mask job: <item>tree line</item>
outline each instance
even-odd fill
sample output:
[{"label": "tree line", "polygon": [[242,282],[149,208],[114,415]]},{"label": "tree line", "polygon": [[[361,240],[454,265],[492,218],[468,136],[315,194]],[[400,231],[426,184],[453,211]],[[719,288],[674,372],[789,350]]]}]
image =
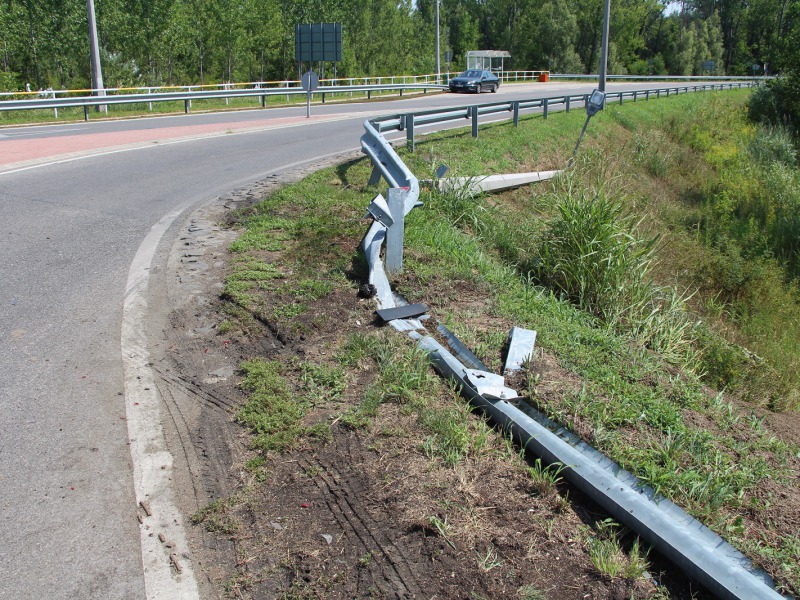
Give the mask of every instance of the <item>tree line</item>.
[{"label": "tree line", "polygon": [[[339,77],[434,73],[435,67],[435,0],[95,0],[103,73],[106,87],[145,86],[298,79],[293,30],[296,23],[341,22],[343,30],[343,58],[334,68]],[[695,75],[708,74],[748,75],[786,68],[787,43],[800,22],[800,0],[612,0],[609,74]],[[466,51],[481,49],[509,50],[506,69],[539,70],[566,73],[598,72],[604,0],[440,0],[440,47],[443,71],[464,69]],[[87,88],[91,82],[86,0],[0,0],[0,89]],[[323,65],[325,76],[333,76],[334,64]],[[452,63],[445,63],[446,51],[452,51]]]}]

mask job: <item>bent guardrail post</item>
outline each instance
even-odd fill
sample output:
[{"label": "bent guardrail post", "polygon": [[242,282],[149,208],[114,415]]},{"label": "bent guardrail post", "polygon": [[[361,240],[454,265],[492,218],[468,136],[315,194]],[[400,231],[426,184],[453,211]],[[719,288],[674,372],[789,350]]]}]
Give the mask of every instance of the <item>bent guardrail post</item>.
[{"label": "bent guardrail post", "polygon": [[368,182],[368,186],[372,187],[376,186],[380,183],[382,176],[380,169],[379,170],[377,166],[373,166],[369,181]]},{"label": "bent guardrail post", "polygon": [[408,191],[404,188],[390,188],[387,193],[387,200],[379,193],[368,206],[368,214],[385,228],[386,254],[386,268],[390,274],[399,273],[402,269],[405,208],[405,197]]},{"label": "bent guardrail post", "polygon": [[393,221],[387,228],[386,239],[386,268],[390,274],[396,274],[402,271],[403,263],[403,246],[404,232],[405,202],[406,190],[402,188],[390,188],[387,193],[387,202],[389,211]]}]

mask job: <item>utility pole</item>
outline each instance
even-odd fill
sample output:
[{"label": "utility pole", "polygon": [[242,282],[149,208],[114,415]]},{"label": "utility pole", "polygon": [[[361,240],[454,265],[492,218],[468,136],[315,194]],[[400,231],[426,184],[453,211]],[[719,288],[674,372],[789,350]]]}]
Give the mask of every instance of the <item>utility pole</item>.
[{"label": "utility pole", "polygon": [[[94,0],[87,0],[87,8],[89,28],[91,57],[93,94],[99,96],[105,96],[100,59],[94,4]],[[108,107],[98,105],[96,110],[105,112]]]},{"label": "utility pole", "polygon": [[436,80],[438,84],[441,78],[440,48],[440,0],[435,0],[436,7],[435,10],[435,19],[436,33],[435,37],[436,49]]},{"label": "utility pole", "polygon": [[600,67],[599,84],[598,88],[601,92],[605,92],[606,86],[607,69],[608,49],[609,28],[610,16],[610,0],[605,0],[604,7],[604,16],[601,49],[601,60]]}]

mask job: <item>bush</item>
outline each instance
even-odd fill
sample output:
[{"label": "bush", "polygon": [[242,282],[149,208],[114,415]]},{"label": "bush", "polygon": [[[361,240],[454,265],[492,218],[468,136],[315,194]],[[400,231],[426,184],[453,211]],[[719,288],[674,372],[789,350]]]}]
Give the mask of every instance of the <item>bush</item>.
[{"label": "bush", "polygon": [[652,258],[652,242],[639,241],[632,233],[633,228],[628,219],[624,217],[622,203],[609,198],[602,190],[591,198],[585,192],[575,193],[570,188],[564,197],[558,200],[556,217],[551,221],[538,249],[539,261],[536,275],[542,283],[564,294],[581,308],[608,320],[618,313],[625,296],[635,295],[649,271]]},{"label": "bush", "polygon": [[766,86],[761,86],[754,91],[750,99],[749,116],[755,122],[772,126],[783,126],[795,134],[800,118],[800,78],[789,76],[780,76],[775,79],[767,82]]},{"label": "bush", "polygon": [[760,127],[750,142],[748,150],[753,160],[764,166],[770,166],[773,162],[789,167],[795,167],[797,163],[797,150],[790,135],[787,130],[781,127]]}]

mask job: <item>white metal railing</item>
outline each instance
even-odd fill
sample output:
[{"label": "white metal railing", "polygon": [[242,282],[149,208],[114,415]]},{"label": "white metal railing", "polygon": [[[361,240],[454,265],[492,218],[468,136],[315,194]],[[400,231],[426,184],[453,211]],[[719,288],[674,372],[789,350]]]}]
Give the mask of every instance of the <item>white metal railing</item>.
[{"label": "white metal railing", "polygon": [[193,100],[218,99],[247,98],[260,98],[262,106],[266,106],[266,97],[286,95],[287,101],[290,96],[310,94],[314,96],[321,96],[324,103],[326,95],[362,93],[369,99],[374,92],[398,91],[402,97],[403,92],[417,90],[424,92],[431,90],[438,91],[445,89],[443,85],[421,81],[410,83],[378,84],[343,86],[323,85],[311,92],[307,92],[300,87],[292,86],[266,88],[262,87],[236,89],[216,87],[212,89],[126,94],[115,94],[100,96],[67,96],[59,98],[52,92],[48,91],[45,97],[33,99],[11,100],[0,101],[0,112],[6,111],[52,109],[57,118],[59,108],[83,107],[84,117],[88,121],[89,109],[93,107],[148,103],[151,111],[154,102],[184,101],[184,111],[188,113]]}]

